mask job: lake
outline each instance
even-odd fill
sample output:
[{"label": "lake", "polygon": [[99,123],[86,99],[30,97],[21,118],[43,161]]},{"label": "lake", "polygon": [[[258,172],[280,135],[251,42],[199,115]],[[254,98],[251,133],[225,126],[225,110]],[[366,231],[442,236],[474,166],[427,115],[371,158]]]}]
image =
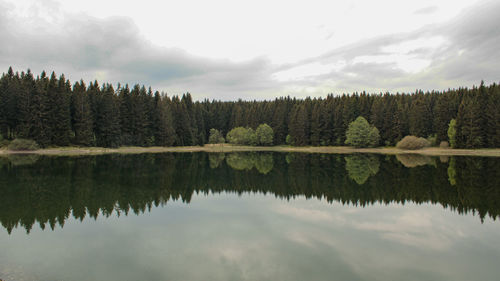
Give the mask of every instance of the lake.
[{"label": "lake", "polygon": [[362,154],[340,155],[293,153],[255,153],[177,153],[59,157],[31,155],[14,155],[0,158],[0,277],[3,281],[17,280],[330,280],[498,280],[500,273],[500,158],[462,157],[431,157],[415,155],[390,156]]}]

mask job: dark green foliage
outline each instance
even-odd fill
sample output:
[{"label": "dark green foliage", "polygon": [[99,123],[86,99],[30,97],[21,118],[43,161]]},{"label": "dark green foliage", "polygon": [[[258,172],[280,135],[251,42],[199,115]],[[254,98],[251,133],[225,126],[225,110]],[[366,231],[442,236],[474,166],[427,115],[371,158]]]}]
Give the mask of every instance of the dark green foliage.
[{"label": "dark green foliage", "polygon": [[345,144],[352,146],[359,147],[373,147],[378,145],[380,139],[379,132],[377,128],[369,124],[366,119],[361,116],[359,116],[356,120],[350,123],[346,132],[346,139]]},{"label": "dark green foliage", "polygon": [[482,128],[483,121],[483,113],[481,109],[481,105],[477,95],[478,90],[474,90],[473,93],[470,93],[465,96],[460,104],[456,120],[456,148],[479,148],[484,146],[483,126]]},{"label": "dark green foliage", "polygon": [[152,121],[152,130],[153,132],[155,145],[160,146],[171,146],[175,141],[175,130],[173,124],[173,120],[172,113],[170,107],[170,100],[165,96],[161,96],[157,91],[154,97],[154,101]]},{"label": "dark green foliage", "polygon": [[39,149],[39,146],[35,141],[27,139],[14,139],[13,142],[12,140],[8,146],[8,149],[14,151],[31,151]]},{"label": "dark green foliage", "polygon": [[291,137],[291,144],[298,146],[304,146],[309,144],[308,131],[308,124],[309,124],[307,108],[305,103],[300,103],[302,104],[295,105],[292,110],[290,119],[289,124],[289,134]]},{"label": "dark green foliage", "polygon": [[86,87],[83,81],[74,83],[71,101],[71,106],[72,126],[74,133],[74,138],[73,143],[79,145],[85,146],[89,146],[93,144],[94,139],[93,124],[92,115],[89,98],[86,89]]},{"label": "dark green foliage", "polygon": [[[299,146],[345,145],[347,127],[356,117],[361,116],[378,129],[380,137],[379,145],[394,145],[404,137],[411,134],[423,137],[435,136],[435,144],[448,140],[449,121],[456,118],[455,135],[456,144],[450,141],[451,147],[466,148],[500,147],[500,88],[496,83],[486,87],[483,82],[479,87],[454,89],[441,92],[427,92],[417,91],[411,94],[386,94],[371,95],[364,92],[338,96],[331,94],[324,98],[307,98],[302,100],[288,97],[278,98],[272,101],[230,101],[226,102],[214,100],[193,101],[190,93],[171,97],[140,85],[116,87],[116,92],[109,84],[102,87],[95,81],[86,86],[83,81],[76,82],[72,89],[63,74],[57,78],[54,72],[48,78],[44,71],[35,79],[30,71],[19,73],[11,68],[0,77],[0,132],[7,141],[17,138],[34,139],[41,147],[74,145],[85,146],[174,146],[202,145],[209,142],[210,128],[225,132],[237,127],[256,129],[261,124],[268,123],[273,131],[272,144],[278,145],[286,143]],[[257,138],[246,143],[259,143]]]},{"label": "dark green foliage", "polygon": [[[120,127],[118,103],[116,96],[114,94],[114,90],[112,86],[106,83],[102,88],[98,95],[99,96],[96,120],[96,145],[103,147],[116,147],[120,146]],[[96,81],[93,86],[91,83],[90,87],[98,88]]]},{"label": "dark green foliage", "polygon": [[500,147],[500,86],[497,84],[493,84],[489,90],[487,104],[485,111],[485,142],[487,147]]},{"label": "dark green foliage", "polygon": [[409,114],[409,128],[410,134],[420,137],[426,137],[432,133],[432,113],[430,105],[430,95],[425,95],[421,92],[416,94],[416,98],[414,100],[411,104]]}]

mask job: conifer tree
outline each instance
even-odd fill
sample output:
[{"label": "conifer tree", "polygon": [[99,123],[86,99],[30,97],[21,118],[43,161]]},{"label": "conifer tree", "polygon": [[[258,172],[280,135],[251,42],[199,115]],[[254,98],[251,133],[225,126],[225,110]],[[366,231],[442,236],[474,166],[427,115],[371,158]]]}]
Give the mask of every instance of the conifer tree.
[{"label": "conifer tree", "polygon": [[307,116],[307,111],[304,102],[299,105],[295,105],[292,111],[289,126],[289,131],[291,138],[292,144],[298,146],[303,146],[308,145],[309,141],[307,137],[307,125],[308,121]]},{"label": "conifer tree", "polygon": [[32,122],[32,126],[30,129],[30,137],[34,139],[40,146],[45,147],[51,144],[51,137],[52,139],[51,131],[48,123],[52,120],[49,118],[51,109],[51,102],[48,95],[48,89],[49,81],[47,77],[45,72],[43,71],[40,77],[37,78],[35,85],[35,93],[33,97],[33,101],[31,104]]},{"label": "conifer tree", "polygon": [[72,125],[74,133],[74,138],[73,143],[83,146],[89,146],[93,144],[94,137],[93,130],[93,123],[91,113],[90,102],[88,97],[85,83],[81,80],[80,82],[76,82],[73,87],[72,97],[71,101],[72,121]]},{"label": "conifer tree", "polygon": [[458,111],[456,121],[456,144],[457,148],[480,148],[484,145],[483,133],[481,129],[481,125],[483,122],[481,116],[481,105],[477,97],[477,88],[474,92],[467,95],[463,98]]},{"label": "conifer tree", "polygon": [[114,90],[112,86],[106,83],[102,88],[99,96],[96,120],[97,127],[95,132],[96,136],[96,144],[101,147],[117,147],[121,145],[120,140],[121,139],[120,132],[120,119],[118,105],[118,101],[115,97]]},{"label": "conifer tree", "polygon": [[28,69],[27,73],[23,73],[21,77],[21,86],[19,90],[18,97],[17,105],[18,119],[18,124],[16,130],[16,137],[19,138],[27,139],[31,138],[30,133],[32,125],[32,105],[35,93],[35,81],[33,76],[30,70]]},{"label": "conifer tree", "polygon": [[68,146],[70,142],[71,126],[70,99],[71,86],[69,82],[65,78],[62,74],[57,81],[57,86],[55,90],[51,95],[52,99],[52,112],[51,117],[54,119],[50,122],[53,122],[52,131],[53,129],[52,143],[57,146]]},{"label": "conifer tree", "polygon": [[492,84],[489,89],[487,105],[485,111],[485,115],[486,123],[485,121],[486,146],[491,148],[496,147],[500,147],[500,86],[497,84]]}]

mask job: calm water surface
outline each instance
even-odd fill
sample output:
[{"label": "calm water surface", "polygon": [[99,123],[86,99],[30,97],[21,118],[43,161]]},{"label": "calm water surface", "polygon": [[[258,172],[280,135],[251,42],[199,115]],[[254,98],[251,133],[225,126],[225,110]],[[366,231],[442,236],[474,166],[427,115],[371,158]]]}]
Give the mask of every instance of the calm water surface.
[{"label": "calm water surface", "polygon": [[399,156],[260,153],[169,153],[158,154],[67,157],[11,156],[0,161],[0,280],[8,280],[390,280],[500,280],[500,241],[500,158]]}]

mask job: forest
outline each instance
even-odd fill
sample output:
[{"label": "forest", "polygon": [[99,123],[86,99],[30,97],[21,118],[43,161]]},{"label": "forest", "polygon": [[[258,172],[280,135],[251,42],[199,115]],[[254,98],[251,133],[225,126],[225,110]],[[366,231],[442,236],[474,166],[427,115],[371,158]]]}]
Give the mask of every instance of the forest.
[{"label": "forest", "polygon": [[379,146],[392,146],[407,135],[434,139],[437,144],[448,140],[448,130],[452,121],[455,132],[454,148],[491,148],[500,147],[500,90],[499,84],[484,85],[440,91],[425,92],[418,90],[412,93],[388,93],[370,94],[365,92],[339,95],[331,94],[323,98],[304,98],[281,97],[273,100],[254,101],[229,101],[211,100],[193,101],[191,94],[169,96],[137,84],[131,87],[119,84],[115,87],[108,83],[100,84],[96,81],[87,84],[81,80],[73,84],[63,75],[58,76],[53,72],[49,77],[45,71],[35,77],[30,70],[15,73],[11,66],[0,78],[0,140],[27,139],[34,140],[42,147],[65,146],[91,146],[108,147],[131,146],[182,146],[203,145],[209,142],[210,129],[216,129],[225,136],[231,129],[239,127],[256,129],[261,124],[268,124],[273,131],[272,145],[289,144],[299,146],[322,146],[345,145],[346,131],[350,123],[361,116],[378,129],[380,136]]}]

